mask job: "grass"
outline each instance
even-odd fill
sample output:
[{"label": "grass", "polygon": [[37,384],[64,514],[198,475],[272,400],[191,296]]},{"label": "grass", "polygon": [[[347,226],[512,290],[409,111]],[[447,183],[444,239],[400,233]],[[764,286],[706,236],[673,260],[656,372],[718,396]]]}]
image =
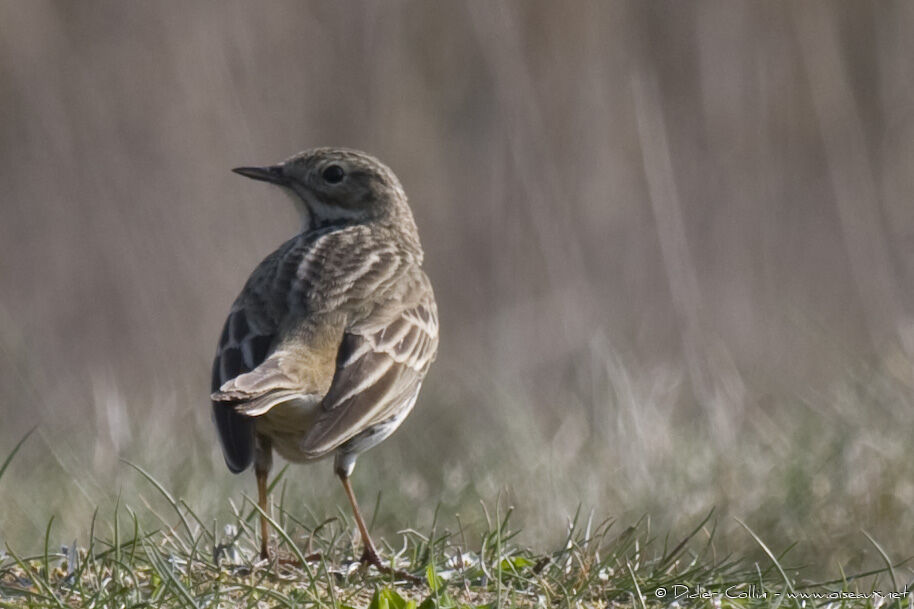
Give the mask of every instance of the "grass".
[{"label": "grass", "polygon": [[[0,607],[266,607],[467,606],[608,607],[700,606],[717,607],[911,607],[911,598],[888,598],[888,591],[910,589],[914,575],[909,542],[912,532],[911,388],[880,369],[852,369],[842,385],[756,403],[744,413],[732,410],[732,435],[721,434],[684,397],[687,391],[677,370],[653,370],[600,351],[576,365],[575,393],[564,395],[561,419],[536,410],[537,398],[518,386],[482,387],[499,406],[471,418],[442,392],[409,419],[400,433],[361,461],[353,479],[384,557],[425,580],[421,587],[393,581],[356,563],[362,548],[331,467],[279,469],[272,481],[272,535],[279,562],[258,562],[257,511],[244,490],[252,487],[250,476],[231,477],[224,470],[205,409],[178,410],[187,400],[182,393],[150,412],[146,398],[118,398],[119,391],[100,390],[97,417],[70,425],[46,423],[26,437],[7,428],[0,457],[0,562]],[[308,563],[302,558],[318,551],[324,560]]]},{"label": "grass", "polygon": [[[291,512],[287,507],[283,467],[269,485],[276,501],[270,518],[274,548],[272,561],[259,560],[256,527],[259,510],[248,496],[230,502],[234,516],[225,523],[209,522],[138,465],[129,464],[161,497],[167,513],[152,507],[134,508],[119,497],[110,514],[94,513],[86,546],[70,543],[56,551],[54,519],[48,521],[40,553],[25,556],[8,547],[0,555],[0,607],[362,607],[395,609],[449,607],[647,607],[670,606],[723,607],[910,607],[910,597],[887,598],[888,590],[907,590],[912,585],[898,580],[898,565],[888,561],[884,568],[815,584],[802,579],[802,569],[789,566],[784,553],[777,555],[745,524],[749,542],[760,546],[769,559],[761,564],[734,555],[719,555],[715,547],[716,516],[711,512],[680,537],[656,535],[646,517],[627,527],[611,520],[599,522],[579,511],[567,525],[563,541],[548,551],[536,550],[517,543],[518,531],[511,523],[513,509],[496,500],[494,510],[481,505],[479,522],[466,525],[458,518],[455,531],[441,526],[437,514],[428,530],[400,530],[394,543],[382,542],[384,559],[424,580],[420,586],[403,582],[358,564],[359,540],[346,513],[323,519]],[[149,512],[160,525],[146,530],[139,512]],[[25,441],[24,437],[4,463],[5,467]]]},{"label": "grass", "polygon": [[[360,540],[329,467],[279,469],[271,482],[271,526],[278,562],[258,561],[257,510],[245,492],[252,480],[227,476],[213,443],[201,441],[210,422],[160,428],[162,418],[121,414],[127,428],[120,461],[99,433],[58,434],[43,427],[10,441],[0,461],[0,607],[389,607],[637,607],[911,607],[911,597],[890,598],[888,593],[912,588],[909,506],[904,489],[914,474],[909,457],[911,422],[903,413],[911,393],[882,376],[863,377],[826,395],[753,412],[741,424],[738,443],[726,441],[672,407],[681,394],[674,383],[668,393],[658,392],[656,379],[642,387],[624,368],[609,369],[612,383],[579,382],[593,392],[568,403],[559,429],[525,422],[523,403],[505,398],[500,409],[476,428],[446,418],[457,411],[437,405],[417,414],[416,429],[428,429],[423,412],[438,416],[431,432],[405,431],[360,463],[354,480],[385,559],[423,579],[421,587],[394,581],[358,564]],[[91,459],[73,449],[82,437],[95,441]],[[585,506],[561,515],[562,504],[574,501]],[[537,446],[521,456],[510,447]],[[448,443],[433,434],[451,429]],[[589,410],[588,404],[606,404],[605,411]],[[323,560],[302,560],[317,551]]]}]

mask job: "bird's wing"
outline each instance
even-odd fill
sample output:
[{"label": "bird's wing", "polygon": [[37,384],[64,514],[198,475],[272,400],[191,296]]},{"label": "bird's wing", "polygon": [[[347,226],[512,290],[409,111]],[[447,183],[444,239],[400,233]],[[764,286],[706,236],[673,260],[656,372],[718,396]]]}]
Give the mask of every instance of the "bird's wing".
[{"label": "bird's wing", "polygon": [[373,306],[366,318],[345,329],[336,359],[336,369],[329,389],[322,402],[322,411],[300,446],[303,451],[313,456],[325,455],[376,424],[389,420],[411,407],[423,379],[437,352],[438,340],[438,320],[434,298],[428,278],[417,268],[402,289]]},{"label": "bird's wing", "polygon": [[310,398],[323,396],[329,387],[334,365],[334,357],[338,348],[343,325],[330,323],[324,326],[320,334],[312,331],[305,336],[294,335],[294,339],[284,344],[280,343],[261,364],[249,372],[241,374],[227,381],[211,395],[212,402],[232,404],[234,411],[248,418],[263,415],[276,405],[298,398]]},{"label": "bird's wing", "polygon": [[[232,307],[223,329],[213,364],[211,390],[215,395],[226,384],[239,377],[245,377],[264,363],[275,348],[281,320],[284,314],[285,302],[276,303],[270,296],[272,286],[277,283],[287,282],[290,275],[294,276],[294,268],[288,268],[285,263],[300,257],[309,244],[297,238],[288,241],[261,262],[251,275]],[[219,436],[227,466],[235,473],[242,471],[252,462],[254,455],[254,420],[235,410],[235,404],[219,399],[212,399],[213,418]]]},{"label": "bird's wing", "polygon": [[[248,319],[254,317],[244,308],[238,307],[227,317],[213,364],[211,389],[214,393],[234,379],[246,376],[264,362],[274,340],[274,328],[269,324],[259,320],[252,326]],[[213,417],[223,450],[226,463],[230,470],[236,473],[245,469],[252,462],[254,449],[254,424],[252,419],[237,412],[230,406],[213,399]]]}]

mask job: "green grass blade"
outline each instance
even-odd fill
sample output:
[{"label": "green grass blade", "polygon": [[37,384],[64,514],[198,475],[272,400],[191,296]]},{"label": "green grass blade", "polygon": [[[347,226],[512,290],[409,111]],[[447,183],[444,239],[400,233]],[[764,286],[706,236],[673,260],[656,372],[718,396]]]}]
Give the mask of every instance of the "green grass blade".
[{"label": "green grass blade", "polygon": [[802,609],[791,581],[782,567],[775,555],[754,531],[744,522],[738,518],[734,519],[745,529],[772,561],[775,567],[781,576],[787,589],[791,596],[797,609]]},{"label": "green grass blade", "polygon": [[892,583],[893,591],[898,591],[898,585],[893,564],[888,555],[876,540],[866,531],[862,530],[863,534],[874,547],[880,555],[886,565],[887,570],[889,574]]},{"label": "green grass blade", "polygon": [[190,539],[194,537],[192,530],[189,523],[180,508],[179,504],[169,492],[150,474],[141,467],[121,458],[122,462],[133,468],[149,481],[166,499],[178,515]]},{"label": "green grass blade", "polygon": [[0,468],[0,479],[2,479],[3,475],[12,461],[14,457],[20,449],[24,443],[32,434],[37,429],[37,425],[29,430],[19,441],[6,458]]}]

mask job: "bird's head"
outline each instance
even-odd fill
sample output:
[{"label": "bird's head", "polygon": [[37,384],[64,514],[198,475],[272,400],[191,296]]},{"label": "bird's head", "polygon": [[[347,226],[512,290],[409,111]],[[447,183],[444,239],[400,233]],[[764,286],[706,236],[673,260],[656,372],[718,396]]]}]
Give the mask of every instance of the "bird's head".
[{"label": "bird's head", "polygon": [[390,221],[397,224],[406,223],[406,230],[414,226],[404,191],[398,179],[390,169],[374,157],[359,151],[341,148],[316,148],[299,153],[276,165],[260,167],[239,167],[232,170],[246,177],[279,185],[291,195],[302,215],[305,231],[336,223],[362,223],[376,221]]}]

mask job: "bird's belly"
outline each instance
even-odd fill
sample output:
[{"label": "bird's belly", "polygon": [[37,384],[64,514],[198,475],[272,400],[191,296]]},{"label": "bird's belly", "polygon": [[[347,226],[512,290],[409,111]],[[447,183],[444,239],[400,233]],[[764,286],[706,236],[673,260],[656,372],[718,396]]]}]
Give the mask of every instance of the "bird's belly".
[{"label": "bird's belly", "polygon": [[278,404],[256,419],[256,432],[267,437],[272,441],[273,448],[285,459],[294,462],[310,461],[314,459],[305,455],[299,448],[302,439],[312,426],[319,412],[321,400],[319,395],[314,395]]}]

